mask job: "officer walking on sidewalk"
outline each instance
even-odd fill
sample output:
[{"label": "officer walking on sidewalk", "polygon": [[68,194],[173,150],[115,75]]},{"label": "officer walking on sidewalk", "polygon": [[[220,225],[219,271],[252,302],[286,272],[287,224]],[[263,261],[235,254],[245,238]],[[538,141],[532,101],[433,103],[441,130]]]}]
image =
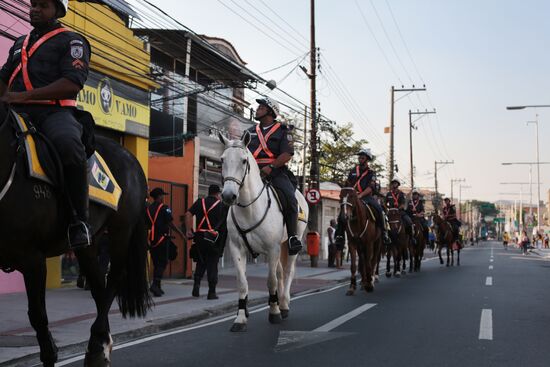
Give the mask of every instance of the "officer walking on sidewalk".
[{"label": "officer walking on sidewalk", "polygon": [[[219,185],[210,185],[207,197],[196,200],[189,210],[185,214],[186,233],[188,239],[194,239],[190,252],[193,259],[196,263],[196,268],[194,274],[194,283],[192,293],[192,297],[199,297],[200,283],[205,272],[207,272],[209,289],[207,299],[218,299],[216,292],[216,287],[218,280],[218,265],[219,259],[223,254],[224,247],[227,236],[226,222],[228,211],[228,207],[223,204],[220,199],[220,195],[221,191]],[[195,233],[193,232],[192,217],[196,216],[197,225]]]}]

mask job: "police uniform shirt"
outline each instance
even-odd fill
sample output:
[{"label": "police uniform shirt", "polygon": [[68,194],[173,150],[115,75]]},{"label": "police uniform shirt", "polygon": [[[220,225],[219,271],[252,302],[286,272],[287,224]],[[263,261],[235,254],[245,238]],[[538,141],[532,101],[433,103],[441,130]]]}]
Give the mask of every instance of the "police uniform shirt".
[{"label": "police uniform shirt", "polygon": [[[208,213],[208,217],[211,225],[214,230],[221,231],[225,228],[225,221],[221,218],[225,218],[227,214],[227,207],[221,202]],[[197,199],[188,211],[196,217],[196,225],[198,226],[202,221],[204,217],[204,213],[202,203],[202,199]],[[205,206],[207,212],[218,199],[213,196],[207,196],[205,199]],[[206,219],[202,224],[201,228],[197,228],[197,230],[201,229],[206,230],[208,229],[208,225]]]},{"label": "police uniform shirt", "polygon": [[443,211],[445,219],[455,219],[456,217],[456,209],[454,205],[450,205],[448,208],[446,205],[443,209]]},{"label": "police uniform shirt", "polygon": [[[386,204],[388,208],[398,208],[405,202],[405,198],[403,193],[399,190],[397,194],[393,193],[390,189],[386,195]],[[394,200],[394,196],[395,194],[395,198]],[[397,199],[397,203],[396,201],[395,199]]]},{"label": "police uniform shirt", "polygon": [[[271,135],[267,141],[266,144],[269,150],[274,154],[274,158],[276,158],[283,153],[289,153],[290,155],[294,155],[294,147],[292,134],[286,125],[281,124],[280,128]],[[256,125],[247,130],[251,135],[251,141],[248,146],[249,150],[253,153],[257,150],[260,145],[260,141],[256,132]],[[270,130],[277,122],[275,120],[273,124],[266,128],[261,128],[264,138]],[[262,149],[257,158],[270,158]],[[265,166],[265,164],[260,164],[260,167]]]},{"label": "police uniform shirt", "polygon": [[[71,31],[59,33],[49,39],[36,49],[33,55],[28,58],[27,68],[30,80],[34,88],[44,87],[62,78],[66,78],[82,88],[88,77],[90,57],[90,46],[87,40],[81,35]],[[21,49],[26,36],[21,36],[11,48],[6,62],[0,70],[0,78],[7,86],[15,68],[21,63]],[[27,51],[31,49],[32,45],[45,34],[62,26],[58,23],[40,32],[36,29],[31,30]],[[21,70],[14,79],[10,91],[15,92],[21,92],[26,90]],[[76,94],[70,98],[76,100]]]},{"label": "police uniform shirt", "polygon": [[415,202],[412,198],[408,203],[408,207],[407,210],[408,214],[412,216],[416,216],[416,214],[424,212],[424,207],[423,203],[421,199],[416,200]]},{"label": "police uniform shirt", "polygon": [[[154,230],[155,234],[155,238],[154,240],[158,239],[161,235],[165,235],[169,233],[169,223],[171,223],[173,219],[172,212],[168,205],[162,204],[164,206],[160,210],[157,217]],[[150,216],[154,219],[158,209],[158,207],[162,203],[153,202],[148,208]]]},{"label": "police uniform shirt", "polygon": [[[376,181],[376,173],[368,168],[369,172],[364,176],[363,176],[358,184],[357,181],[364,173],[366,171],[359,166],[359,174],[357,174],[357,166],[351,170],[348,176],[348,183],[356,188],[357,191],[363,191],[368,187],[372,187],[374,192],[374,185]],[[360,190],[359,188],[360,185]]]}]

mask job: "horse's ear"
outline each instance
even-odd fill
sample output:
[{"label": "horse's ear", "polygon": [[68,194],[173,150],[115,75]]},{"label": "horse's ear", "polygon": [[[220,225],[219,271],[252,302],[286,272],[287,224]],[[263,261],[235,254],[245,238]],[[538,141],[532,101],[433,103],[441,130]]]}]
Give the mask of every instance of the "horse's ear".
[{"label": "horse's ear", "polygon": [[249,131],[245,131],[243,134],[242,138],[241,136],[241,141],[242,141],[245,147],[249,147],[248,146],[251,140],[251,135]]},{"label": "horse's ear", "polygon": [[228,140],[219,130],[218,133],[218,137],[221,143],[225,145],[226,146],[227,146],[229,141]]}]

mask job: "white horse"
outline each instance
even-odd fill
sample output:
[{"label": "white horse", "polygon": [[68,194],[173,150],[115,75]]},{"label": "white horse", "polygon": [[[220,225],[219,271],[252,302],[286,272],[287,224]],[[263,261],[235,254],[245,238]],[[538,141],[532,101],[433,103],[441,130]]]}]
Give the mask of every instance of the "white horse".
[{"label": "white horse", "polygon": [[[241,139],[229,140],[219,133],[219,139],[225,146],[222,161],[223,190],[221,195],[224,202],[231,206],[227,221],[229,248],[236,267],[239,295],[238,313],[230,331],[246,331],[248,315],[247,307],[248,293],[248,283],[246,277],[247,251],[255,257],[262,253],[267,256],[269,271],[267,283],[269,294],[269,323],[281,323],[284,318],[288,317],[290,300],[290,288],[294,276],[296,256],[288,256],[287,237],[283,215],[277,203],[273,189],[262,181],[258,165],[247,147],[251,139],[250,133],[246,132]],[[299,221],[297,228],[297,237],[301,239],[307,225],[308,207],[302,194],[296,190],[297,201],[306,216]]]}]

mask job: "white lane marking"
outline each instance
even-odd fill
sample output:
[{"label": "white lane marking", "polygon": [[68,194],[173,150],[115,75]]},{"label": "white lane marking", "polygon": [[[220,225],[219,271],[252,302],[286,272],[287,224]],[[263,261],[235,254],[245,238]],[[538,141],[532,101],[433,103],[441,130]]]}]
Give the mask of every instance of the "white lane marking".
[{"label": "white lane marking", "polygon": [[[202,324],[178,329],[163,333],[157,334],[147,337],[129,342],[114,346],[112,350],[118,350],[145,343],[154,340],[169,336],[178,334],[198,329],[232,320],[236,317],[234,316],[229,316],[216,320]],[[331,288],[321,291],[302,295],[292,298],[292,300],[296,300],[329,292],[350,285],[347,283],[343,283]],[[83,360],[85,356],[82,354],[57,363],[58,366],[64,366]],[[264,306],[257,309],[251,310],[249,314],[257,313],[269,308],[269,306]]]},{"label": "white lane marking", "polygon": [[479,338],[481,340],[493,340],[493,330],[492,313],[492,309],[482,309],[481,317],[480,321]]},{"label": "white lane marking", "polygon": [[490,276],[489,275],[486,279],[486,281],[485,285],[488,286],[492,286],[493,284],[493,278]]},{"label": "white lane marking", "polygon": [[313,332],[327,332],[339,326],[353,318],[377,305],[375,304],[368,303],[355,309],[350,312],[339,317],[313,330]]},{"label": "white lane marking", "polygon": [[490,258],[490,262],[493,262],[495,260],[491,259]]},{"label": "white lane marking", "polygon": [[493,265],[490,265],[489,268],[489,270],[493,270]]}]

